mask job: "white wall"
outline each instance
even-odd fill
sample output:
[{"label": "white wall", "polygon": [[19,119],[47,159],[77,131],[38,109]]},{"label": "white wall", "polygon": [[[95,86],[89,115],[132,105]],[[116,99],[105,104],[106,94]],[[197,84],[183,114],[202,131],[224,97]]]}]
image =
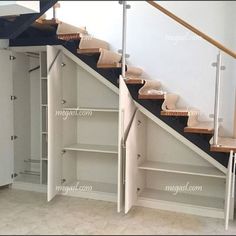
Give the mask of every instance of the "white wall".
[{"label": "white wall", "polygon": [[[180,102],[180,106],[196,107],[202,111],[201,118],[208,119],[208,115],[213,113],[214,101],[214,92],[215,70],[210,64],[216,60],[217,49],[198,37],[143,1],[138,2],[132,1],[130,3],[132,7],[128,12],[128,22],[127,51],[131,56],[129,63],[143,68],[145,72],[145,76],[153,79],[160,80],[167,91],[174,92],[181,96]],[[121,46],[122,7],[118,3],[118,1],[79,1],[75,2],[71,1],[62,2],[58,14],[59,19],[78,26],[86,26],[89,33],[99,38],[109,41],[113,50],[118,50]],[[236,49],[235,17],[236,2],[212,2],[208,1],[200,2],[178,2],[170,1],[161,3],[176,14],[229,47]],[[228,56],[224,55],[223,61],[227,67],[227,71],[223,72],[222,89],[221,115],[224,119],[223,125],[224,129],[222,134],[231,135],[233,128],[234,99],[235,95],[236,76],[236,63]]]}]

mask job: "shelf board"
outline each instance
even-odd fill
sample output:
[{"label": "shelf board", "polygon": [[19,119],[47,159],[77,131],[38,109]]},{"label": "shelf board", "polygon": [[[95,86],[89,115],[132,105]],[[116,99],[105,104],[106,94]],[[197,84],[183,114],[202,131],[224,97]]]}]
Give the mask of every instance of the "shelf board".
[{"label": "shelf board", "polygon": [[224,173],[213,167],[196,166],[190,165],[181,164],[167,163],[161,162],[147,161],[143,163],[137,168],[144,170],[147,170],[165,172],[174,173],[191,175],[200,176],[211,177],[225,179],[226,177]]},{"label": "shelf board", "polygon": [[48,105],[47,104],[43,104],[40,106],[44,107],[48,107]]},{"label": "shelf board", "polygon": [[118,148],[117,146],[109,145],[104,145],[86,144],[74,144],[70,146],[64,148],[64,150],[78,151],[91,152],[103,153],[118,154]]},{"label": "shelf board", "polygon": [[41,80],[47,80],[47,77],[41,77]]},{"label": "shelf board", "polygon": [[41,158],[42,161],[48,161],[48,158]]},{"label": "shelf board", "polygon": [[100,112],[119,112],[119,109],[109,108],[63,108],[64,111],[85,111]]},{"label": "shelf board", "polygon": [[44,135],[47,135],[49,133],[47,132],[40,132]]},{"label": "shelf board", "polygon": [[219,210],[224,211],[224,199],[222,198],[204,196],[189,194],[181,192],[176,193],[178,194],[173,194],[175,193],[170,191],[158,190],[149,188],[145,188],[139,196],[142,200],[161,201],[186,205],[198,207],[213,208]]}]

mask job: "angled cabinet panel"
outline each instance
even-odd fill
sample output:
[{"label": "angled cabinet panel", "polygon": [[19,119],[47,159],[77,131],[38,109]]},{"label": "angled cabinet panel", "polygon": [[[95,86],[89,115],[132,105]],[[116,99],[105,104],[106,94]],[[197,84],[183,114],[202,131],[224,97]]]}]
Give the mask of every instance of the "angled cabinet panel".
[{"label": "angled cabinet panel", "polygon": [[10,139],[13,134],[13,101],[11,101],[12,91],[13,87],[12,86],[11,61],[9,60],[10,52],[5,50],[0,50],[0,66],[1,70],[0,81],[1,86],[0,87],[0,106],[2,110],[0,118],[1,127],[0,138],[0,186],[8,185],[12,183],[13,165],[14,154],[13,147],[13,141]]},{"label": "angled cabinet panel", "polygon": [[135,105],[126,85],[123,78],[120,75],[119,92],[119,136],[118,140],[119,151],[118,160],[119,158],[118,169],[118,212],[122,211],[122,210],[124,206],[124,198],[125,166],[125,156],[126,154],[124,146],[125,146],[125,140],[129,131],[136,109]]},{"label": "angled cabinet panel", "polygon": [[62,164],[61,158],[62,152],[62,118],[57,112],[62,110],[62,89],[61,66],[61,62],[62,54],[59,50],[51,46],[47,46],[47,54],[48,76],[48,201],[52,200],[56,196],[58,192],[58,188],[61,184]]}]

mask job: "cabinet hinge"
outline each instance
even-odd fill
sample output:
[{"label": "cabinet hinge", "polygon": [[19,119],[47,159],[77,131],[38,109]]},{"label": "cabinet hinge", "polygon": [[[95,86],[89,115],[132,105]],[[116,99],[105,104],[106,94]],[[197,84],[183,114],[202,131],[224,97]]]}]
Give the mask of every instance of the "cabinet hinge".
[{"label": "cabinet hinge", "polygon": [[17,99],[17,97],[15,96],[11,96],[10,98],[12,101]]},{"label": "cabinet hinge", "polygon": [[11,176],[12,179],[17,177],[19,175],[15,173],[14,172]]},{"label": "cabinet hinge", "polygon": [[11,138],[12,141],[18,138],[18,136],[14,135],[12,135]]},{"label": "cabinet hinge", "polygon": [[14,56],[10,55],[9,58],[9,60],[15,60],[17,58]]}]

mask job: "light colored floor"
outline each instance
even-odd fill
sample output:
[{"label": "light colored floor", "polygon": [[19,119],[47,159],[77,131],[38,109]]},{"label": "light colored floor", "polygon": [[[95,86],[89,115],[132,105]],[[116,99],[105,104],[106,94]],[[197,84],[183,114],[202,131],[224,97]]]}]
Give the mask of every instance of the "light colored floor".
[{"label": "light colored floor", "polygon": [[229,235],[236,234],[236,222],[231,222],[228,232],[224,231],[224,224],[223,220],[214,219],[176,213],[145,208],[136,207],[127,215],[116,213],[116,205],[112,203],[68,197],[59,196],[51,202],[47,203],[45,194],[7,189],[0,189],[0,234],[46,234],[44,235],[53,234],[128,234],[183,234],[187,235],[192,234],[227,234]]}]

